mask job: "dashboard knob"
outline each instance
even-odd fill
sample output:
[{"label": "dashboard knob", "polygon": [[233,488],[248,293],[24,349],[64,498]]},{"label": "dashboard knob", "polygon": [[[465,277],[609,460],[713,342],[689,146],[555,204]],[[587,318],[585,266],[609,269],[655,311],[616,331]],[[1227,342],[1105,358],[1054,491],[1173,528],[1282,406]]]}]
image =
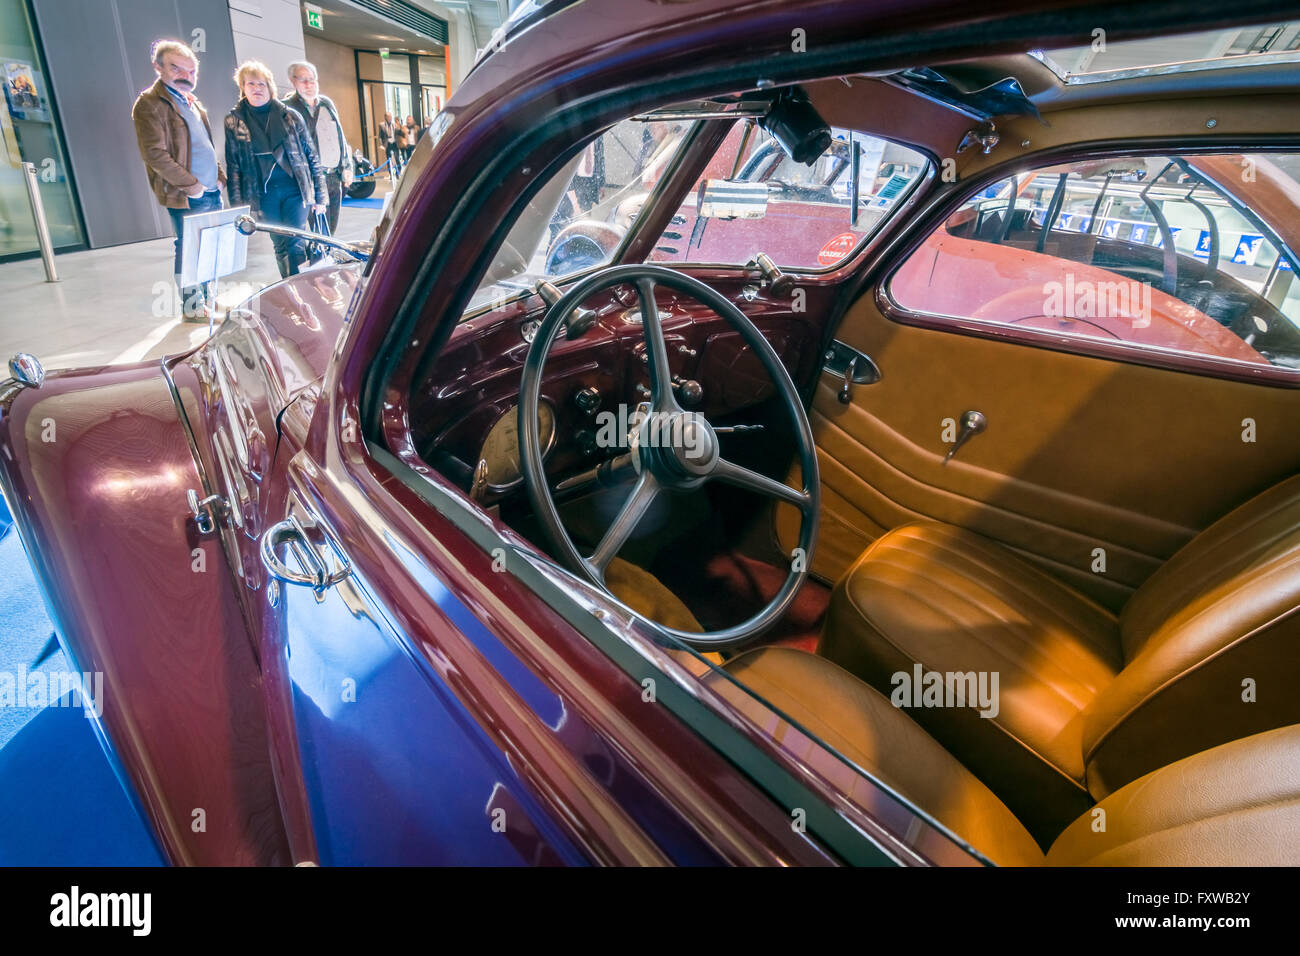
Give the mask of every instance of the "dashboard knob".
[{"label": "dashboard knob", "polygon": [[601,403],[601,394],[597,388],[589,386],[578,390],[574,396],[574,402],[578,409],[588,415],[595,414]]},{"label": "dashboard knob", "polygon": [[682,405],[689,407],[699,404],[703,396],[703,389],[701,384],[695,380],[675,378],[673,384],[677,391],[678,398]]}]

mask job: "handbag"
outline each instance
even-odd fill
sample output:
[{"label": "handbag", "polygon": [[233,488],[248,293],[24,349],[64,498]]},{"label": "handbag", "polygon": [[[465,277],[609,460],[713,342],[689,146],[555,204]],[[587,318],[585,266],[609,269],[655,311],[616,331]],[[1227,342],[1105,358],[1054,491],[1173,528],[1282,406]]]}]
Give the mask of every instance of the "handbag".
[{"label": "handbag", "polygon": [[[314,241],[307,241],[307,253],[309,261],[315,263],[320,261],[328,255],[331,247],[326,244]],[[322,236],[331,236],[327,213],[316,213],[310,230]]]}]

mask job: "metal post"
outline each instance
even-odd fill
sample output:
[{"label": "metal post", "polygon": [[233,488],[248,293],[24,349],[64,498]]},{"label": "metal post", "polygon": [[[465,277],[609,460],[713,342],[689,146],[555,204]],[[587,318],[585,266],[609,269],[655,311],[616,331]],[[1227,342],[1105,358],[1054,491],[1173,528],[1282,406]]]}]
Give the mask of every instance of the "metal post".
[{"label": "metal post", "polygon": [[23,168],[25,181],[36,229],[37,236],[47,282],[58,282],[54,260],[54,253],[46,219],[39,191],[36,168],[32,162],[23,162]]}]

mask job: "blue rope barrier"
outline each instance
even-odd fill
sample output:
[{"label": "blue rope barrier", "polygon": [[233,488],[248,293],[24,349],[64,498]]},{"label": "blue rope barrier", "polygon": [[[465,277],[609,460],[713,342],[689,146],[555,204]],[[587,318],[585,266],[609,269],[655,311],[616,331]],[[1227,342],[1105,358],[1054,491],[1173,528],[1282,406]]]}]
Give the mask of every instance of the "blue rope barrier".
[{"label": "blue rope barrier", "polygon": [[370,172],[364,174],[354,175],[353,180],[372,178],[391,164],[391,158],[378,167],[373,168]]}]

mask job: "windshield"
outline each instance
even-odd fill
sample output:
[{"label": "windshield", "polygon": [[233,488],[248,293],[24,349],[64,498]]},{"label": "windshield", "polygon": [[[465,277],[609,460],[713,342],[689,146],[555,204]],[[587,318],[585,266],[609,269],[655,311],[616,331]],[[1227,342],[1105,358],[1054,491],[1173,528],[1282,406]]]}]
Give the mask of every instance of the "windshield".
[{"label": "windshield", "polygon": [[469,311],[504,301],[534,287],[540,279],[558,280],[592,267],[608,264],[641,210],[642,205],[684,143],[689,124],[682,121],[625,121],[601,134],[571,159],[532,197],[496,255],[469,306]]}]

